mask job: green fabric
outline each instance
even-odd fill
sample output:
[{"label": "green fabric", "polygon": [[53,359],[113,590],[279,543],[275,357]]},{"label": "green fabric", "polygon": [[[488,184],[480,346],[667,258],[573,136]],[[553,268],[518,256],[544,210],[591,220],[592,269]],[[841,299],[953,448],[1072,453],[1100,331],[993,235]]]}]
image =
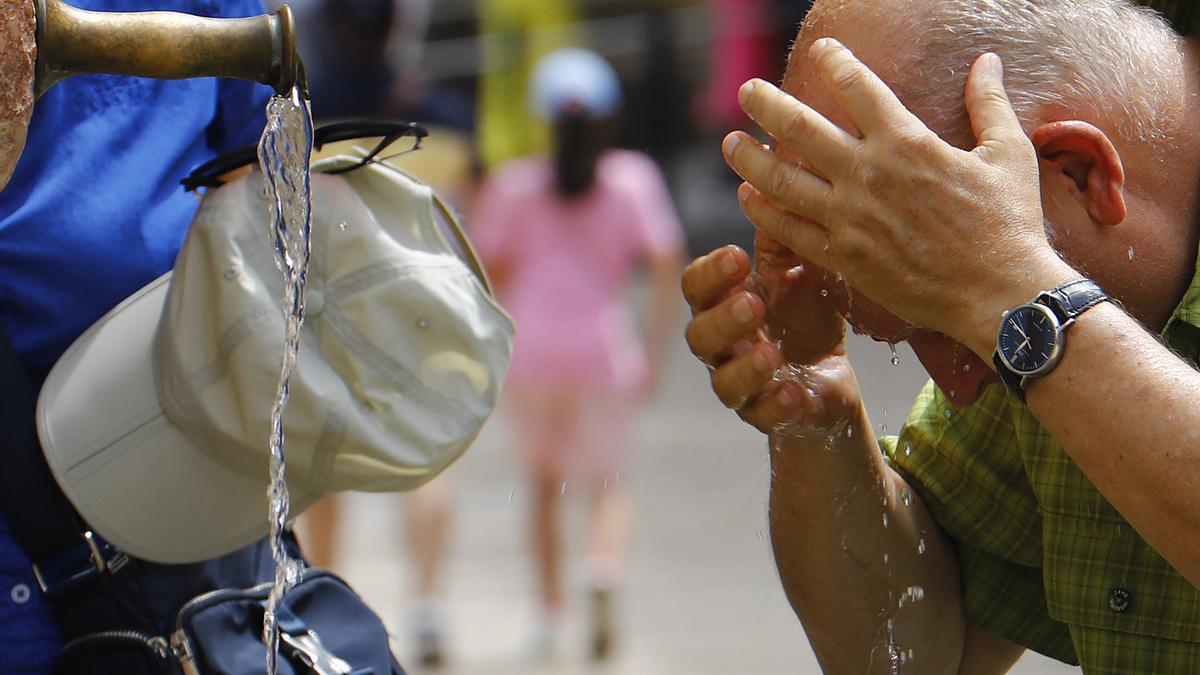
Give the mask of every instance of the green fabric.
[{"label": "green fabric", "polygon": [[[1085,672],[1122,674],[1200,673],[1200,593],[1153,551],[1102,496],[1028,410],[998,385],[989,387],[979,401],[964,410],[954,409],[932,381],[921,391],[899,437],[883,439],[884,450],[922,498],[958,550],[967,613],[975,623],[1001,637],[1067,663],[1082,664]],[[1200,348],[1200,277],[1199,273],[1162,334],[1167,345],[1193,362]]]},{"label": "green fabric", "polygon": [[1184,35],[1195,35],[1200,34],[1200,13],[1197,9],[1195,0],[1138,0],[1139,4],[1149,6],[1162,13],[1172,24],[1176,31]]}]

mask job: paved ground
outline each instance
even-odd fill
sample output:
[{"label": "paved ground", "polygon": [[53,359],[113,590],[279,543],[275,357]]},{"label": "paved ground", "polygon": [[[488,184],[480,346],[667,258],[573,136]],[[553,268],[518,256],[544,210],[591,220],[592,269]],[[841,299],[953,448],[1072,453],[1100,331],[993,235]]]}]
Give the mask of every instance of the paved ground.
[{"label": "paved ground", "polygon": [[[503,418],[495,418],[472,450],[448,473],[459,501],[448,580],[451,629],[451,675],[475,675],[607,673],[625,675],[769,675],[819,672],[800,626],[787,605],[777,581],[766,539],[765,505],[767,468],[763,439],[720,407],[708,388],[704,370],[692,362],[682,344],[673,354],[662,398],[642,419],[634,471],[620,480],[632,482],[638,509],[637,535],[628,585],[621,606],[625,632],[619,658],[604,669],[584,665],[582,621],[575,620],[562,658],[537,667],[522,658],[535,615],[527,549],[523,535],[526,494],[514,464]],[[400,537],[402,498],[391,496],[354,496],[347,501],[341,546],[347,560],[341,570],[393,626],[402,652],[409,650],[403,611],[410,599],[408,565]],[[895,430],[921,377],[912,353],[902,351],[900,367],[891,366],[886,346],[856,343],[852,346],[865,390],[879,393],[871,399],[873,419]],[[1033,655],[1024,659],[1015,672],[1046,675],[1078,672]],[[580,584],[574,583],[578,608],[583,606]],[[570,515],[573,524],[581,521],[578,507]]]}]

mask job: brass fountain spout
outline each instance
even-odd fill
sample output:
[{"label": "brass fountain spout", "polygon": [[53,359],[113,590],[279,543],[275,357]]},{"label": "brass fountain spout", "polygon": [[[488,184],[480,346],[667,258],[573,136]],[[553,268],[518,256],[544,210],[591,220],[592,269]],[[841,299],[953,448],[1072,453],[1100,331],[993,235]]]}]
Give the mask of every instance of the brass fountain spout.
[{"label": "brass fountain spout", "polygon": [[287,95],[297,86],[305,98],[309,97],[304,69],[297,53],[294,20],[286,4],[274,14],[242,19],[217,19],[172,12],[95,12],[78,9],[61,0],[0,0],[0,190],[6,186],[24,146],[35,100],[56,83],[77,74],[100,73],[167,79],[202,77],[226,77],[260,82],[272,86],[278,94]]},{"label": "brass fountain spout", "polygon": [[239,19],[217,19],[172,12],[97,12],[78,9],[61,0],[33,0],[36,12],[36,38],[37,52],[35,94],[38,98],[50,87],[69,76],[86,73],[118,74],[163,79],[180,79],[196,77],[226,77],[260,82],[272,86],[279,94],[288,94],[295,85],[305,89],[303,68],[297,54],[294,22],[290,9],[284,4],[275,14]]}]

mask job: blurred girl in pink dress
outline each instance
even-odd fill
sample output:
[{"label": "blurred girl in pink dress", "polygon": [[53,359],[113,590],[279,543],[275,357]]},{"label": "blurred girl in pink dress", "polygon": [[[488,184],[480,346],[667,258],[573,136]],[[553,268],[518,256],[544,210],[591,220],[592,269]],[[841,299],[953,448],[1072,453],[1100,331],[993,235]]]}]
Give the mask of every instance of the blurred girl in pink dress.
[{"label": "blurred girl in pink dress", "polygon": [[[554,126],[554,156],[518,159],[499,167],[487,180],[476,206],[472,237],[518,330],[504,395],[533,482],[532,535],[544,616],[536,647],[543,657],[553,654],[562,617],[560,503],[567,492],[587,491],[591,507],[588,557],[592,599],[591,655],[599,660],[610,656],[614,642],[613,594],[624,573],[632,515],[625,472],[629,428],[634,414],[654,390],[666,344],[676,339],[679,275],[683,257],[683,233],[660,171],[650,158],[638,152],[610,149],[622,96],[616,73],[600,56],[582,49],[566,49],[549,54],[535,67],[530,88],[531,105]],[[638,324],[628,298],[629,285],[641,269],[650,273],[645,320]]]}]

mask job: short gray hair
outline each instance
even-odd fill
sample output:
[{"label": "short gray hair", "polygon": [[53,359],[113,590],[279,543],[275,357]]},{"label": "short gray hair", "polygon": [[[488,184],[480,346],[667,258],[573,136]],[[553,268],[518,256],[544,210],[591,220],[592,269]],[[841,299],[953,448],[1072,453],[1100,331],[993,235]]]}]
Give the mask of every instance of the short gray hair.
[{"label": "short gray hair", "polygon": [[961,101],[969,65],[983,52],[997,52],[1005,61],[1007,91],[1020,118],[1027,125],[1039,116],[1089,111],[1099,115],[1098,123],[1128,140],[1139,142],[1169,142],[1177,132],[1188,102],[1181,40],[1159,14],[1125,0],[934,0],[915,22],[915,62],[901,66],[895,84],[908,105],[930,126],[952,140],[972,141]]}]

